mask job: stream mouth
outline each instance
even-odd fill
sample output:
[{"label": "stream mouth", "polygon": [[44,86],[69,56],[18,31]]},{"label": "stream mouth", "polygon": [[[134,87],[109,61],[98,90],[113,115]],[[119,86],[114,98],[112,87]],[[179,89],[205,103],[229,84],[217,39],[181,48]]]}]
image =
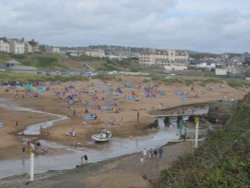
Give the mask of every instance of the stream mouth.
[{"label": "stream mouth", "polygon": [[[42,111],[34,110],[30,108],[22,107],[17,106],[15,103],[6,99],[0,98],[0,107],[1,107],[14,111],[20,111],[27,112],[44,114],[54,116],[57,118],[55,120],[51,120],[49,121],[43,122],[28,126],[25,130],[17,134],[24,136],[35,136],[40,134],[41,127],[43,128],[47,128],[53,126],[56,122],[61,121],[63,121],[69,119],[67,116],[60,115]],[[0,125],[1,127],[1,122]]]},{"label": "stream mouth", "polygon": [[[177,132],[177,128],[174,126],[169,128],[161,126],[158,132],[150,135],[141,136],[130,138],[120,138],[112,137],[109,142],[105,144],[99,145],[98,149],[78,148],[67,146],[53,142],[42,140],[39,141],[43,147],[47,147],[51,149],[57,151],[61,154],[47,155],[39,155],[35,156],[35,174],[43,173],[48,171],[55,170],[61,170],[72,169],[79,165],[81,157],[86,154],[89,158],[88,162],[93,163],[133,153],[142,151],[144,148],[148,149],[152,148],[153,149],[159,148],[160,146],[164,145],[173,140],[178,140]],[[57,119],[50,121],[45,122],[31,125],[25,129],[22,135],[40,135],[41,124],[44,128],[48,127],[53,126],[55,122],[64,120],[68,119],[68,117],[56,114],[49,113],[41,111],[37,111],[29,108],[15,106],[15,104],[10,101],[0,98],[0,106],[7,108],[11,110],[32,112],[53,115],[57,117]],[[30,164],[29,157],[27,154],[27,159],[21,160],[16,159],[14,160],[0,160],[0,179],[10,176],[19,175],[29,172]]]},{"label": "stream mouth", "polygon": [[69,119],[68,117],[60,115],[49,113],[44,112],[40,111],[33,111],[31,112],[41,113],[49,115],[52,115],[57,117],[57,119],[45,122],[38,123],[27,127],[25,130],[17,134],[27,136],[33,136],[40,135],[41,128],[44,129],[42,128],[47,128],[53,126],[55,123],[59,121],[63,121]]},{"label": "stream mouth", "polygon": [[[144,148],[149,149],[151,148],[154,149],[166,144],[170,141],[178,139],[178,136],[176,135],[177,129],[175,128],[169,128],[165,127],[165,128],[159,130],[157,133],[149,135],[130,138],[118,138],[114,137],[106,144],[101,145],[99,149],[97,150],[85,148],[76,148],[63,145],[53,142],[42,140],[40,140],[41,145],[48,147],[56,150],[67,151],[67,154],[53,155],[41,155],[35,156],[35,174],[43,173],[48,171],[55,170],[61,170],[72,169],[79,165],[80,165],[80,160],[83,155],[87,154],[89,159],[88,162],[93,163],[121,156],[138,152],[142,151]],[[23,160],[4,160],[0,161],[0,179],[10,176],[16,175],[20,175],[29,172],[30,162],[27,154],[27,159]]]}]

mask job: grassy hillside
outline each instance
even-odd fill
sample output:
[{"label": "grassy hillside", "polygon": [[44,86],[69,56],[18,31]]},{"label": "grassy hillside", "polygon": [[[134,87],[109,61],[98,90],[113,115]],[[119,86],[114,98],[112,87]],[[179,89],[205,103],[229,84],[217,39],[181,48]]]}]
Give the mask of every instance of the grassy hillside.
[{"label": "grassy hillside", "polygon": [[88,64],[96,70],[105,71],[132,71],[136,72],[141,70],[140,69],[145,66],[143,66],[138,63],[138,59],[134,58],[125,59],[121,60],[113,59],[112,60],[104,58],[98,58],[86,56],[83,56],[79,57],[70,57],[71,59],[84,62]]},{"label": "grassy hillside", "polygon": [[250,81],[246,80],[227,80],[228,85],[232,87],[240,87],[245,86],[249,87],[250,85]]},{"label": "grassy hillside", "polygon": [[197,59],[205,57],[211,57],[215,58],[219,56],[219,54],[212,53],[202,52],[198,52],[190,51],[188,52],[190,57],[193,58]]},{"label": "grassy hillside", "polygon": [[89,79],[79,76],[46,76],[35,74],[30,74],[18,73],[0,72],[0,82],[3,81],[12,81],[27,82],[44,81],[59,81],[64,82],[69,81],[80,80],[84,81]]},{"label": "grassy hillside", "polygon": [[72,61],[63,56],[59,54],[24,54],[20,55],[8,54],[0,54],[0,63],[4,63],[9,60],[12,59],[14,59],[23,64],[21,65],[32,66],[37,68],[40,70],[79,70],[82,66],[77,62]]},{"label": "grassy hillside", "polygon": [[162,188],[176,187],[180,188],[209,187],[213,188],[216,187],[226,188],[231,187],[239,187],[241,188],[250,187],[250,114],[250,93],[244,97],[243,101],[239,103],[237,109],[227,125],[220,130],[218,130],[207,138],[207,141],[196,150],[193,155],[186,156],[178,160],[170,169],[162,171],[160,179],[153,183],[153,187]]},{"label": "grassy hillside", "polygon": [[168,84],[183,83],[187,85],[193,84],[196,83],[202,86],[206,86],[206,84],[218,83],[223,84],[225,83],[232,87],[236,88],[239,87],[250,87],[250,81],[245,80],[241,80],[225,79],[216,77],[194,76],[188,76],[180,75],[172,77],[173,78],[166,79],[164,75],[160,74],[152,74],[149,76],[153,79],[152,80],[160,82],[164,84]]}]

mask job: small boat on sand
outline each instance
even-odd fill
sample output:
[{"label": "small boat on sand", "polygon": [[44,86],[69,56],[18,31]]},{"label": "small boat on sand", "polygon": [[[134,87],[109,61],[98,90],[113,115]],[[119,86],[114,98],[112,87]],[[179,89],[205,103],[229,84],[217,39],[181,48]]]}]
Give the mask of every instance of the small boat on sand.
[{"label": "small boat on sand", "polygon": [[109,131],[105,129],[101,131],[100,134],[96,134],[92,135],[92,139],[96,141],[97,142],[103,142],[110,141],[108,140],[112,137],[112,133]]}]

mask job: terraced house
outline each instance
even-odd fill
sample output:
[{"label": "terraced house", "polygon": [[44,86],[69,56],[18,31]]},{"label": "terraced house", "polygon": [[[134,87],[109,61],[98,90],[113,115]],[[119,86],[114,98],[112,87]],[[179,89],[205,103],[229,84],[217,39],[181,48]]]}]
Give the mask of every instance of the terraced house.
[{"label": "terraced house", "polygon": [[5,38],[0,38],[0,52],[9,53],[10,53],[10,45],[7,39]]},{"label": "terraced house", "polygon": [[21,54],[36,53],[40,52],[39,43],[37,42],[33,39],[30,41],[25,41],[24,38],[20,39],[15,39],[17,38],[12,39],[3,37],[1,38],[0,39],[0,52],[4,53]]},{"label": "terraced house", "polygon": [[24,54],[25,52],[25,43],[24,39],[7,39],[10,45],[10,53],[17,54]]}]

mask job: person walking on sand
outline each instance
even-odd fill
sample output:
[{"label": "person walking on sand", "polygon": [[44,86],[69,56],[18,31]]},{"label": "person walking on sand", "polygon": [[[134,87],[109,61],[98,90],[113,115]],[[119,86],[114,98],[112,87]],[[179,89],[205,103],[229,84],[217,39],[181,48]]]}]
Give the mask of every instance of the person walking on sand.
[{"label": "person walking on sand", "polygon": [[154,156],[157,157],[158,153],[156,148],[154,151]]},{"label": "person walking on sand", "polygon": [[146,160],[147,154],[147,150],[148,149],[144,148],[143,152],[143,156]]},{"label": "person walking on sand", "polygon": [[154,149],[150,148],[149,153],[149,158],[151,158],[152,160],[153,156],[153,150]]},{"label": "person walking on sand", "polygon": [[163,151],[163,147],[160,147],[159,150],[159,158],[162,158]]},{"label": "person walking on sand", "polygon": [[83,165],[83,162],[84,156],[81,156],[80,160],[81,159],[80,167],[81,166]]},{"label": "person walking on sand", "polygon": [[137,122],[139,122],[140,114],[140,112],[137,112]]}]

